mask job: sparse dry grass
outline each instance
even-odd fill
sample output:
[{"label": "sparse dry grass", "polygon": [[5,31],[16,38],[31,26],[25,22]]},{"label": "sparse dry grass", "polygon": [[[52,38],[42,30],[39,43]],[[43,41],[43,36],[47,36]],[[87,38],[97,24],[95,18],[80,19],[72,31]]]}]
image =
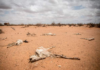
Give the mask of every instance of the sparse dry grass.
[{"label": "sparse dry grass", "polygon": [[68,23],[65,24],[52,22],[51,24],[44,24],[40,23],[34,24],[26,24],[20,23],[22,24],[16,24],[4,23],[5,24],[0,23],[0,26],[5,26],[3,25],[12,26],[23,26],[27,27],[32,26],[42,27],[51,26],[57,26],[61,27],[62,26],[66,26],[66,25],[70,27],[73,26],[84,26],[85,25],[90,28],[93,27],[95,27],[100,28],[100,23],[86,23],[88,24],[78,23],[76,24],[72,23],[66,24]]},{"label": "sparse dry grass", "polygon": [[94,27],[100,28],[100,23],[96,24],[92,23],[88,23],[87,25],[89,28]]},{"label": "sparse dry grass", "polygon": [[85,24],[80,23],[76,25],[80,26],[83,26]]}]

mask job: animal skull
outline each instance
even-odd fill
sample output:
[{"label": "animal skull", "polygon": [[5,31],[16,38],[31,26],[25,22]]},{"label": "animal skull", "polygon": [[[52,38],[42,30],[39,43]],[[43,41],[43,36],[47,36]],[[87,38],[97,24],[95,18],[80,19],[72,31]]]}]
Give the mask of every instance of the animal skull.
[{"label": "animal skull", "polygon": [[18,41],[17,39],[16,45],[19,45],[23,43],[23,42],[20,38]]}]

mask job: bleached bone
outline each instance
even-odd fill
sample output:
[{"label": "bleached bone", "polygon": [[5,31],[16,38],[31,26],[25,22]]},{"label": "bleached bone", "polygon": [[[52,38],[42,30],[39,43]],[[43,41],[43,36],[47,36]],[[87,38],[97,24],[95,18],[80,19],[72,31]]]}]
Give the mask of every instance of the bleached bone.
[{"label": "bleached bone", "polygon": [[17,39],[16,45],[19,45],[23,43],[23,42],[20,38],[18,41]]},{"label": "bleached bone", "polygon": [[47,57],[51,56],[52,52],[51,54],[48,50],[54,47],[46,48],[45,48],[41,46],[41,48],[40,46],[37,50],[36,48],[35,55],[32,55],[30,58],[31,63],[32,62],[35,61],[46,58]]},{"label": "bleached bone", "polygon": [[14,30],[16,29],[14,27],[10,27]]},{"label": "bleached bone", "polygon": [[45,48],[41,46],[41,48],[40,46],[37,50],[36,48],[35,55],[32,55],[29,60],[31,61],[29,62],[33,62],[44,59],[47,57],[51,57],[49,56],[59,58],[69,59],[80,60],[80,58],[74,58],[76,57],[71,58],[73,57],[70,58],[63,55],[53,54],[48,51],[50,49],[54,47],[46,48]]},{"label": "bleached bone", "polygon": [[55,36],[57,34],[50,33],[47,33],[43,34],[44,36],[46,35],[49,36],[47,35],[51,36]]},{"label": "bleached bone", "polygon": [[50,49],[54,47],[46,48],[45,48],[41,46],[41,48],[40,46],[37,50],[36,48],[36,52],[39,57],[49,57],[51,53],[48,51]]},{"label": "bleached bone", "polygon": [[7,48],[9,48],[13,46],[16,46],[16,43],[14,41],[13,43],[9,43],[7,46]]},{"label": "bleached bone", "polygon": [[90,41],[95,39],[93,38],[82,38],[80,39],[84,39]]},{"label": "bleached bone", "polygon": [[47,58],[45,57],[40,57],[36,55],[32,55],[29,60],[31,61],[29,62],[34,62],[40,60]]},{"label": "bleached bone", "polygon": [[7,46],[7,48],[18,45],[22,44],[24,42],[20,39],[15,42],[11,43],[10,42]]},{"label": "bleached bone", "polygon": [[74,57],[67,57],[63,55],[53,54],[54,57],[67,59],[78,60],[80,60],[80,58]]},{"label": "bleached bone", "polygon": [[82,35],[80,33],[76,33],[75,35]]},{"label": "bleached bone", "polygon": [[36,34],[34,33],[32,34],[28,32],[27,35],[28,36],[36,36]]}]

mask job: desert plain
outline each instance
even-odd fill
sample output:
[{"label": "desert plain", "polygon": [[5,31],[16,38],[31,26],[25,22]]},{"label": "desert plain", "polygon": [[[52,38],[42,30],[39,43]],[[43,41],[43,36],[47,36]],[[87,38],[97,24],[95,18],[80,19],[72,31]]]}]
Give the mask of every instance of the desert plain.
[{"label": "desert plain", "polygon": [[[0,70],[100,70],[100,28],[94,28],[96,27],[90,28],[89,28],[85,26],[76,27],[74,26],[71,27],[67,26],[60,26],[62,27],[56,26],[51,26],[43,27],[31,26],[23,28],[23,26],[0,26],[0,29],[2,29],[4,33],[0,34]],[[50,52],[60,54],[62,54],[68,57],[78,57],[82,60],[73,60],[67,59],[55,58],[51,58],[49,57],[43,60],[37,61],[38,62],[29,63],[29,57],[32,55],[34,55],[36,49],[41,46],[42,46],[46,48],[53,46],[55,46],[55,48],[51,49]],[[22,43],[22,44],[18,46],[14,46],[7,48],[8,43],[17,42],[15,41],[19,39],[24,40],[30,41],[27,43]],[[54,36],[43,36],[41,35],[45,33],[52,33],[57,34]],[[30,33],[34,33],[37,35],[35,36],[27,36],[28,31]],[[94,38],[94,40],[90,41],[82,39],[80,38]],[[76,33],[80,33],[82,35],[75,35]],[[15,30],[14,31],[11,27],[15,28]]]}]

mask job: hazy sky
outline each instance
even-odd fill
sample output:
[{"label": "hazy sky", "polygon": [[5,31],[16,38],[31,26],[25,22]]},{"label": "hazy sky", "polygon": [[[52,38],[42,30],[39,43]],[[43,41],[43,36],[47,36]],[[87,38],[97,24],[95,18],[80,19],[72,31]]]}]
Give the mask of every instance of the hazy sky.
[{"label": "hazy sky", "polygon": [[96,23],[100,22],[100,0],[0,0],[0,22],[2,23],[7,22],[16,24],[17,23],[35,23],[33,24],[38,23],[52,23],[54,21],[56,23],[83,23],[94,22],[92,23],[96,22]]}]

